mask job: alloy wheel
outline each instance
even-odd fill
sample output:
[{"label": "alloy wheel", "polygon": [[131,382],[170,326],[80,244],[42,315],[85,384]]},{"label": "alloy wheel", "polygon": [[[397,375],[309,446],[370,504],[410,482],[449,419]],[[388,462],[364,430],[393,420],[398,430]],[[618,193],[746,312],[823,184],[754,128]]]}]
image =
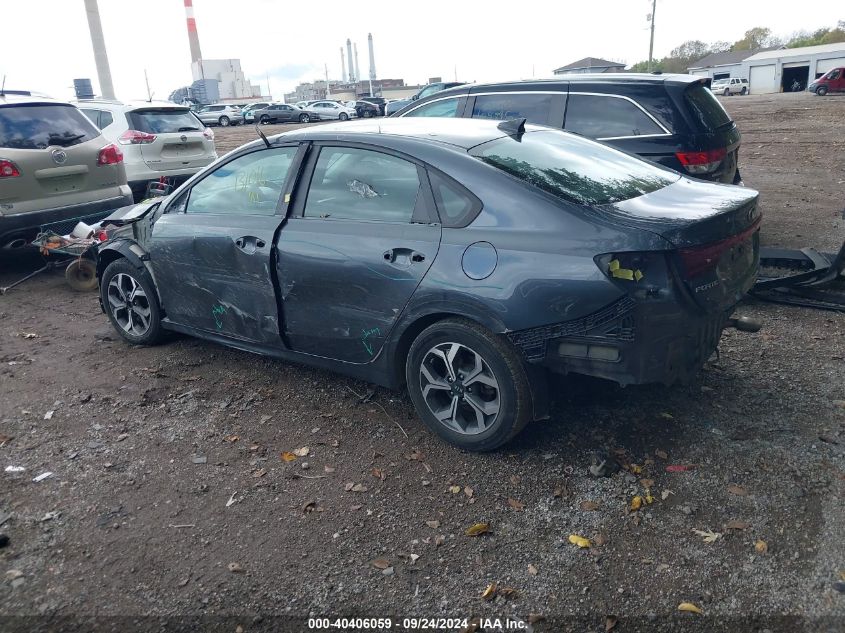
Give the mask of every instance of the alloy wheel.
[{"label": "alloy wheel", "polygon": [[424,401],[435,418],[451,430],[462,434],[473,435],[485,432],[495,421],[501,408],[499,384],[491,368],[481,355],[465,345],[448,341],[433,347],[424,355],[419,371],[420,385]]},{"label": "alloy wheel", "polygon": [[136,337],[142,337],[150,328],[152,311],[148,297],[139,282],[128,274],[119,273],[110,280],[108,287],[107,296],[110,310],[115,322],[127,333]]}]

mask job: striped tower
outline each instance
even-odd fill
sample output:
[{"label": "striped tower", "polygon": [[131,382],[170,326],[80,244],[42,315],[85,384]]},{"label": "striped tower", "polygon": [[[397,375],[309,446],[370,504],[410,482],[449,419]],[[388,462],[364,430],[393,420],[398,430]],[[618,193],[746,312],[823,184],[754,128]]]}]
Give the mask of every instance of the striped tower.
[{"label": "striped tower", "polygon": [[186,13],[188,35],[192,60],[192,62],[199,62],[202,58],[192,2],[192,0],[184,0],[184,5]]}]

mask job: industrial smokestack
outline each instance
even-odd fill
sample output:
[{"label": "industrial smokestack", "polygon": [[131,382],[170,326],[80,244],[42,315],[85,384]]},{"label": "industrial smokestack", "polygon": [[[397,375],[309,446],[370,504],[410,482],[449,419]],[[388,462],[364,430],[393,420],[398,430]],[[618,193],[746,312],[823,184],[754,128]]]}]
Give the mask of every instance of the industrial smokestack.
[{"label": "industrial smokestack", "polygon": [[355,75],[356,81],[360,81],[361,79],[359,68],[358,58],[357,43],[354,44],[355,66]]},{"label": "industrial smokestack", "polygon": [[347,77],[346,64],[344,54],[344,50],[341,45],[340,49],[342,68],[342,77],[343,83],[347,83]]},{"label": "industrial smokestack", "polygon": [[374,57],[373,39],[371,32],[368,35],[369,59],[369,77],[372,81],[376,79],[376,73]]},{"label": "industrial smokestack", "polygon": [[99,13],[97,0],[85,0],[85,6],[89,27],[96,66],[99,80],[101,96],[106,99],[115,99],[115,95],[109,65]]},{"label": "industrial smokestack", "polygon": [[353,61],[353,57],[351,40],[348,38],[346,43],[347,47],[347,55],[349,70],[349,81],[353,83],[356,81],[355,73],[355,69]]},{"label": "industrial smokestack", "polygon": [[184,0],[184,4],[186,15],[187,27],[191,54],[192,62],[197,62],[201,61],[202,57],[192,3],[193,0]]}]

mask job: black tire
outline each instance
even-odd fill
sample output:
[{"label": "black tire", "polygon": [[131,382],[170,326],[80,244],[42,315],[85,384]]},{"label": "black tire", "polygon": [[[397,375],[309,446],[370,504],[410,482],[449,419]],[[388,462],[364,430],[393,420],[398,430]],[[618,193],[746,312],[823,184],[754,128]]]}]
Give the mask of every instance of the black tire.
[{"label": "black tire", "polygon": [[743,96],[747,95],[748,90],[747,87],[743,87],[740,94]]},{"label": "black tire", "polygon": [[299,116],[299,119],[300,123],[309,123],[310,121],[310,116],[306,113],[304,113]]},{"label": "black tire", "polygon": [[270,121],[270,119],[269,115],[262,115],[260,118],[260,123],[265,125],[269,123]]},{"label": "black tire", "polygon": [[348,115],[344,112],[343,112],[339,114],[339,120],[342,121],[346,121],[349,119]]},{"label": "black tire", "polygon": [[[104,271],[100,283],[100,296],[110,321],[115,329],[127,342],[138,345],[155,345],[163,340],[164,332],[161,326],[161,312],[155,287],[149,272],[145,269],[139,269],[121,257],[108,265]],[[144,302],[138,301],[139,297],[132,296],[133,306],[127,309],[129,297],[126,296],[126,291],[134,287],[126,281],[127,277],[143,291]],[[139,323],[144,324],[144,311],[148,311],[146,318],[146,328],[132,328],[133,316],[137,318]],[[124,308],[115,308],[116,302],[124,301]],[[115,282],[121,288],[114,288],[111,282]],[[122,295],[115,290],[123,289]]]},{"label": "black tire", "polygon": [[363,118],[371,118],[373,115],[372,111],[368,110],[365,110],[363,113]]},{"label": "black tire", "polygon": [[819,86],[816,90],[816,94],[819,96],[823,96],[827,95],[829,89],[825,86]]},{"label": "black tire", "polygon": [[230,118],[224,115],[219,118],[218,122],[221,127],[226,127],[230,125]]},{"label": "black tire", "polygon": [[[490,451],[502,446],[516,436],[532,418],[532,400],[527,373],[517,350],[504,338],[471,321],[463,319],[447,319],[436,323],[423,330],[412,343],[406,362],[406,379],[409,393],[419,416],[427,426],[444,440],[462,449],[470,451]],[[448,370],[443,360],[435,351],[440,348],[452,349],[455,344],[459,349],[451,365],[456,377],[454,381],[445,374]],[[461,374],[459,369],[469,367],[468,360],[480,358],[474,366],[484,368],[477,377],[462,383],[472,372]],[[470,405],[470,401],[495,408],[488,421],[482,421],[488,414]],[[442,421],[433,413],[435,408],[443,413],[449,410],[452,418]],[[445,379],[435,381],[427,396],[422,381],[432,383],[428,376]],[[482,376],[496,384],[495,388],[479,380]],[[468,425],[461,430],[460,416]],[[447,391],[446,381],[451,383]]]},{"label": "black tire", "polygon": [[730,96],[730,90],[729,88],[725,88],[724,93],[723,91],[723,96]]}]

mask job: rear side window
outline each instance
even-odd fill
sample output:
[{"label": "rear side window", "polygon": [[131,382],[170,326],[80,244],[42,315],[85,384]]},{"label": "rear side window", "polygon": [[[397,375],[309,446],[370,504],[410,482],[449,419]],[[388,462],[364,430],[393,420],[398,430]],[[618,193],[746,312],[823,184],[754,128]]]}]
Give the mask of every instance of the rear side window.
[{"label": "rear side window", "polygon": [[159,110],[139,110],[128,112],[126,116],[131,129],[154,134],[183,132],[188,131],[196,131],[205,127],[189,110],[157,109]]},{"label": "rear side window", "polygon": [[716,97],[702,84],[694,84],[685,91],[684,99],[698,128],[707,131],[714,130],[731,123],[731,118]]},{"label": "rear side window", "polygon": [[476,97],[472,113],[472,118],[482,118],[498,120],[506,120],[518,118],[526,118],[528,122],[542,125],[548,123],[553,95],[549,94],[522,94],[505,93],[493,95],[481,95]]},{"label": "rear side window", "polygon": [[0,148],[29,149],[43,149],[51,145],[70,147],[94,139],[100,135],[95,125],[76,108],[70,105],[34,104],[0,107]]},{"label": "rear side window", "polygon": [[459,98],[437,100],[421,106],[405,114],[406,117],[456,117]]},{"label": "rear side window", "polygon": [[566,201],[580,204],[595,205],[607,204],[640,196],[660,189],[678,180],[679,175],[652,165],[604,145],[558,131],[526,132],[519,141],[509,136],[484,143],[472,149],[470,154],[520,180]]},{"label": "rear side window", "polygon": [[568,101],[565,120],[565,129],[592,138],[608,138],[660,134],[666,133],[657,124],[638,107],[626,99],[608,96],[570,94]]},{"label": "rear side window", "polygon": [[478,199],[455,182],[431,170],[429,176],[436,203],[440,216],[442,224],[447,227],[463,227],[467,225],[476,217],[482,206]]}]

